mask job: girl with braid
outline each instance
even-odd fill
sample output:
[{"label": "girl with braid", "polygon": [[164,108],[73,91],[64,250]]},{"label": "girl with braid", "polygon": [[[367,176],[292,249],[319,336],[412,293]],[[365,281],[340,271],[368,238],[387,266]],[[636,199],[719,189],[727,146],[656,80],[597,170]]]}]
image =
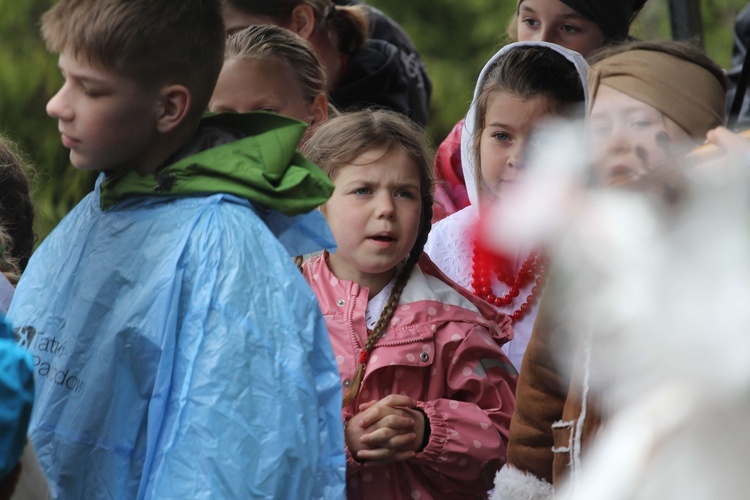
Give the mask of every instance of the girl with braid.
[{"label": "girl with braid", "polygon": [[432,189],[431,160],[421,128],[394,112],[372,110],[337,116],[321,126],[306,143],[302,152],[330,176],[335,186],[333,196],[321,207],[338,245],[336,252],[312,257],[302,264],[303,273],[319,300],[331,338],[344,387],[343,417],[347,450],[347,498],[483,498],[491,485],[492,469],[504,464],[508,426],[514,407],[515,370],[500,348],[512,335],[509,318],[473,296],[443,275],[422,251],[431,226]]}]

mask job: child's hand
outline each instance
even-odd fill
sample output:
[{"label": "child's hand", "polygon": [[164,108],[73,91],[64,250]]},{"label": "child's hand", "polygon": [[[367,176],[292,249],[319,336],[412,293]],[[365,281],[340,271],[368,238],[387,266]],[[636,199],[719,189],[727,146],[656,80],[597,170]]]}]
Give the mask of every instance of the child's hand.
[{"label": "child's hand", "polygon": [[418,403],[410,397],[397,395],[391,395],[379,401],[373,401],[359,405],[360,413],[354,416],[349,422],[346,429],[346,440],[351,454],[359,460],[386,462],[400,461],[412,458],[421,445],[425,426],[423,413],[411,409]]},{"label": "child's hand", "polygon": [[722,126],[710,130],[707,134],[707,141],[716,145],[728,151],[738,152],[744,154],[748,154],[750,151],[750,143],[748,140],[748,131],[744,131],[741,133],[735,133]]},{"label": "child's hand", "polygon": [[749,158],[750,156],[750,131],[746,130],[740,133],[735,133],[722,126],[719,126],[709,131],[706,136],[706,143],[692,151],[686,156],[702,168],[714,168],[724,162],[726,154]]}]

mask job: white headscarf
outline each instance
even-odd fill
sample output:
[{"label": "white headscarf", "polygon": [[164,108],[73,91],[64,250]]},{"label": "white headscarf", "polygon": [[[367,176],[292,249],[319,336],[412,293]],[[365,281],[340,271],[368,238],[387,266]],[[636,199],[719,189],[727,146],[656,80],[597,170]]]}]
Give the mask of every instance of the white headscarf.
[{"label": "white headscarf", "polygon": [[479,196],[475,173],[477,167],[476,162],[476,156],[473,150],[472,138],[474,131],[474,125],[476,117],[476,107],[478,98],[488,75],[498,59],[515,48],[527,46],[534,46],[547,47],[561,54],[574,65],[580,76],[584,94],[584,109],[588,109],[588,100],[587,75],[589,66],[584,58],[578,53],[555,44],[544,42],[525,41],[513,43],[502,47],[487,63],[480,74],[476,86],[471,106],[466,117],[461,137],[461,151],[462,167],[468,195],[472,205],[478,206]]}]

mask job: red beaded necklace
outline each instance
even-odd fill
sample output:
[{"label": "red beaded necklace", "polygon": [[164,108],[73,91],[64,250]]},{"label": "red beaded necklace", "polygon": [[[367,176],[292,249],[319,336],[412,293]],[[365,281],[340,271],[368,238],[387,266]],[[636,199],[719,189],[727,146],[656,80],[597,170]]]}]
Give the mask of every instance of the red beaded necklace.
[{"label": "red beaded necklace", "polygon": [[[508,260],[487,250],[475,240],[472,258],[472,278],[471,285],[474,293],[481,298],[496,306],[510,306],[519,295],[521,289],[529,283],[534,282],[531,293],[521,305],[510,316],[513,322],[519,321],[530,312],[531,308],[537,301],[545,281],[548,264],[548,258],[536,250],[532,250],[524,262],[518,274],[514,276],[512,266]],[[494,295],[492,289],[492,272],[496,275],[498,280],[509,287],[509,291],[501,296]]]}]

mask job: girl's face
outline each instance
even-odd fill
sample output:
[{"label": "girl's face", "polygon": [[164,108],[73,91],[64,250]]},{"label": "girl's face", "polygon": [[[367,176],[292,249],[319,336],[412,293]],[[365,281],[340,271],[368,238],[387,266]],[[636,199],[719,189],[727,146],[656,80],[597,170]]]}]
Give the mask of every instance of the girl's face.
[{"label": "girl's face", "polygon": [[581,15],[570,7],[558,0],[523,0],[519,7],[517,26],[518,41],[544,41],[557,44],[577,52],[586,57],[594,50],[604,45],[606,38],[597,24]]},{"label": "girl's face", "polygon": [[330,256],[329,263],[331,270],[338,278],[356,282],[369,288],[371,296],[377,294],[395,275],[397,265],[405,260],[415,243],[419,229],[421,210],[420,178],[418,168],[405,152],[400,150],[387,154],[383,149],[375,149],[362,154],[350,165],[342,166],[333,177],[335,188],[330,200],[320,208],[325,216],[338,246],[336,252]]},{"label": "girl's face", "polygon": [[592,152],[597,180],[600,185],[628,185],[638,180],[649,171],[673,158],[681,157],[696,143],[679,125],[655,108],[615,89],[605,85],[600,85],[591,109],[590,123],[592,139]]},{"label": "girl's face", "polygon": [[497,94],[489,100],[479,144],[479,157],[482,179],[487,188],[496,196],[500,196],[512,188],[520,179],[523,167],[522,161],[527,145],[535,126],[543,119],[550,116],[547,100],[542,96],[537,96],[530,99],[524,99],[514,95],[502,92]]},{"label": "girl's face", "polygon": [[233,112],[268,111],[296,118],[311,125],[322,123],[327,117],[327,97],[322,93],[311,102],[303,95],[302,89],[293,70],[283,61],[271,58],[255,59],[232,58],[226,60],[222,68],[209,105],[209,110],[213,112]]}]

